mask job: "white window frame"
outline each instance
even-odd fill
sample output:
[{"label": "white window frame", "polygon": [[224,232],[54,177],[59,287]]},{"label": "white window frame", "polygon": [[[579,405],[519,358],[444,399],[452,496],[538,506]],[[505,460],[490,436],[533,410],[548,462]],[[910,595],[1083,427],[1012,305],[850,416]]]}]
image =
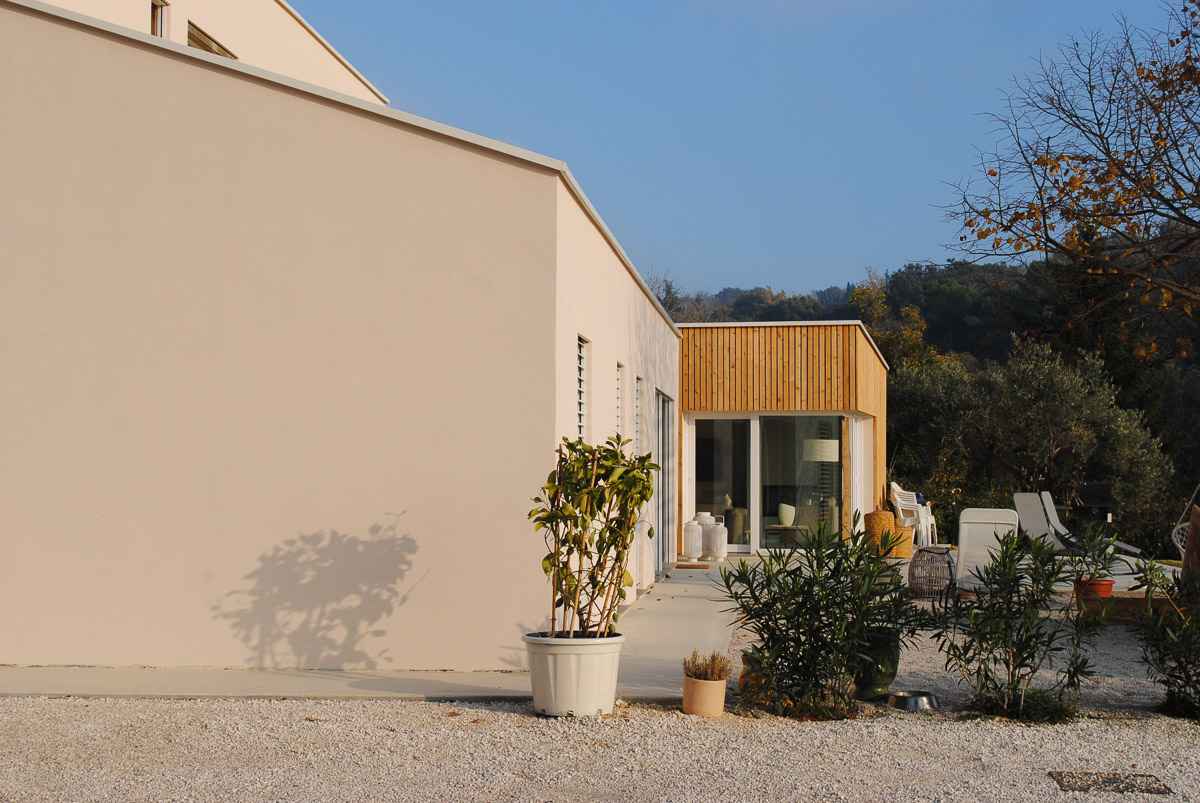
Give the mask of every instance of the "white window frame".
[{"label": "white window frame", "polygon": [[[856,420],[866,427],[872,426],[870,419],[850,411],[829,410],[805,412],[771,411],[685,412],[682,437],[683,486],[682,490],[683,514],[686,522],[695,511],[695,488],[696,420],[748,419],[750,426],[750,525],[751,533],[750,554],[760,554],[767,551],[761,548],[762,489],[761,476],[761,441],[760,418],[766,416],[822,417],[843,416],[850,421],[851,451],[851,510],[869,503],[865,501],[872,482],[867,475],[861,478],[859,488],[863,496],[856,500],[854,481],[862,471],[874,471],[873,463],[857,461],[859,454],[854,451],[855,440],[858,441],[867,461],[872,457],[872,450],[863,437],[855,438]],[[870,439],[870,431],[859,430],[860,434]]]},{"label": "white window frame", "polygon": [[676,561],[677,515],[677,489],[676,464],[679,446],[677,434],[677,400],[655,387],[654,434],[654,461],[661,467],[656,478],[655,495],[652,501],[655,508],[655,573],[657,578],[665,574],[668,566]]}]

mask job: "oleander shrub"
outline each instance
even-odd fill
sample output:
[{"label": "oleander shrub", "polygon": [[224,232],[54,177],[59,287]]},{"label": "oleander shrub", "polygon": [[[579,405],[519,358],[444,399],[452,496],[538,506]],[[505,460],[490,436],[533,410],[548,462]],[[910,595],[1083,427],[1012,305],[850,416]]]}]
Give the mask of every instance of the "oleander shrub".
[{"label": "oleander shrub", "polygon": [[812,535],[806,547],[766,553],[756,565],[744,561],[721,571],[721,580],[741,626],[751,633],[754,644],[743,656],[748,672],[743,685],[743,700],[783,716],[819,719],[842,719],[854,713],[857,705],[851,693],[854,677],[879,631],[892,630],[898,640],[912,640],[920,615],[889,555],[896,543],[891,538],[881,553],[867,541],[856,520],[852,535],[844,540],[823,525]]},{"label": "oleander shrub", "polygon": [[[972,689],[971,710],[976,713],[1002,716],[1030,722],[1058,722],[1072,718],[1078,711],[1081,681],[1095,674],[1088,655],[1108,611],[1080,610],[1055,589],[1070,580],[1077,567],[1060,556],[1048,542],[1011,532],[1002,537],[990,563],[972,572],[977,583],[974,598],[956,598],[933,614],[934,634],[941,652],[945,654],[945,667]],[[1052,670],[1039,677],[1039,670]]]},{"label": "oleander shrub", "polygon": [[[1166,713],[1192,718],[1200,718],[1200,629],[1196,620],[1196,612],[1200,599],[1200,584],[1195,576],[1168,580],[1161,568],[1145,561],[1139,565],[1138,586],[1146,590],[1147,605],[1135,616],[1134,627],[1142,647],[1142,659],[1146,663],[1148,675],[1163,686],[1166,694],[1161,710]],[[1151,600],[1165,598],[1165,604],[1154,605]]]}]

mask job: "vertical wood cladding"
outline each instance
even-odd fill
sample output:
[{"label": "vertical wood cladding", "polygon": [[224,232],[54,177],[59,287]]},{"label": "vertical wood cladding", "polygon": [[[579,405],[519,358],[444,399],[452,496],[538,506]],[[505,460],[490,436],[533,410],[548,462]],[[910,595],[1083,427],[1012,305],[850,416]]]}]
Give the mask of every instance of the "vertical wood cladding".
[{"label": "vertical wood cladding", "polygon": [[857,411],[878,417],[886,414],[886,369],[859,326],[854,325],[814,323],[806,325],[768,326],[699,326],[682,328],[682,393],[685,412],[756,411]]},{"label": "vertical wood cladding", "polygon": [[884,504],[886,475],[886,367],[859,325],[815,323],[790,325],[683,326],[681,370],[682,412],[855,412],[874,417],[874,481],[877,506]]}]

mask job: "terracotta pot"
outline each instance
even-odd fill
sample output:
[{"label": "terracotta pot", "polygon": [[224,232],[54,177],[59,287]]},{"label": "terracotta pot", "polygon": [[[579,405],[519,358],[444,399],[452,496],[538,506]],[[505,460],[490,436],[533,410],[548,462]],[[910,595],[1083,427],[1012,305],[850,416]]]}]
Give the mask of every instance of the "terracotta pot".
[{"label": "terracotta pot", "polygon": [[1107,599],[1111,597],[1114,584],[1114,579],[1089,579],[1087,580],[1075,580],[1074,589],[1077,606],[1081,606],[1084,600],[1095,599]]},{"label": "terracotta pot", "polygon": [[723,715],[727,680],[702,680],[684,676],[683,713],[705,717],[718,717]]},{"label": "terracotta pot", "polygon": [[742,668],[738,681],[738,688],[739,696],[743,702],[754,704],[762,703],[751,690],[757,687],[761,679],[756,662],[750,660],[750,656],[743,652],[742,659]]}]

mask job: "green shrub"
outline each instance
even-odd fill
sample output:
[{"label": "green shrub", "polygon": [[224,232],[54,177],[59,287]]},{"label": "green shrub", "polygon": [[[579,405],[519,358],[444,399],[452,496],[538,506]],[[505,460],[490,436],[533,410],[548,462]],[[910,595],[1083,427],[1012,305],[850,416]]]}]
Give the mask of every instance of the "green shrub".
[{"label": "green shrub", "polygon": [[[721,578],[741,625],[753,635],[755,643],[744,655],[749,674],[745,688],[745,698],[779,715],[812,718],[845,718],[856,710],[851,688],[856,670],[868,658],[867,651],[880,631],[893,631],[897,639],[911,640],[917,626],[918,612],[895,567],[865,539],[856,519],[853,534],[844,541],[823,525],[810,539],[807,548],[769,552],[754,566],[743,560],[733,567],[721,570]],[[894,549],[894,539],[884,551]]]},{"label": "green shrub", "polygon": [[[1049,543],[1011,532],[1002,538],[991,562],[973,573],[978,584],[974,599],[954,599],[949,606],[934,612],[935,638],[946,657],[945,666],[969,685],[973,693],[971,707],[975,712],[1035,722],[1065,721],[1077,712],[1081,681],[1095,674],[1086,653],[1103,624],[1105,612],[1092,613],[1062,602],[1054,587],[1071,579],[1075,566],[1059,557]],[[1042,669],[1058,669],[1051,681],[1034,688],[1035,675]]]},{"label": "green shrub", "polygon": [[635,541],[636,529],[641,511],[654,492],[653,472],[660,470],[649,453],[639,456],[625,452],[630,442],[615,434],[598,447],[564,438],[557,451],[557,465],[544,484],[528,517],[535,522],[535,531],[542,531],[548,551],[541,564],[551,583],[550,629],[545,635],[558,638],[593,638],[614,635],[619,607],[633,581],[626,569]]},{"label": "green shrub", "polygon": [[[1200,584],[1195,576],[1168,581],[1160,567],[1148,562],[1139,564],[1138,587],[1146,589],[1147,607],[1136,615],[1134,627],[1142,647],[1142,657],[1147,666],[1149,675],[1166,689],[1166,697],[1162,709],[1165,713],[1200,719],[1200,631],[1194,614],[1200,601]],[[1166,598],[1166,604],[1157,608],[1149,601],[1156,596]]]}]

